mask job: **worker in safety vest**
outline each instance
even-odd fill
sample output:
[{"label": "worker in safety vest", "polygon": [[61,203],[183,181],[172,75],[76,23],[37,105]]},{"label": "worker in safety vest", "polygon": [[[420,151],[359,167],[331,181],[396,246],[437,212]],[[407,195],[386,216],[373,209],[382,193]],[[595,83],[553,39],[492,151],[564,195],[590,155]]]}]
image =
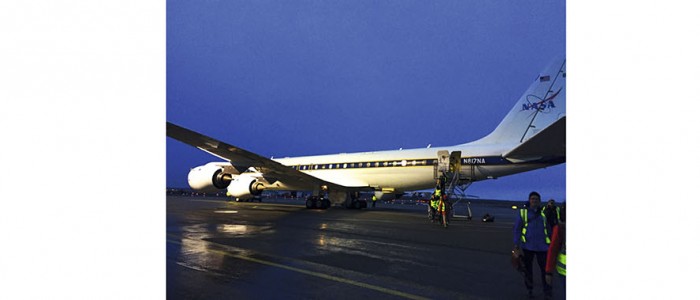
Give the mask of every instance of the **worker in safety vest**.
[{"label": "worker in safety vest", "polygon": [[560,218],[560,207],[557,207],[554,199],[549,199],[547,205],[545,208],[545,213],[549,225],[551,229],[552,228],[559,222]]},{"label": "worker in safety vest", "polygon": [[546,281],[551,285],[552,278],[552,274],[555,268],[561,279],[562,288],[565,288],[566,278],[566,230],[565,226],[566,212],[566,206],[563,206],[560,211],[560,221],[557,226],[554,227],[552,231],[552,237],[550,246],[547,255],[547,261],[545,270],[546,272]]},{"label": "worker in safety vest", "polygon": [[440,215],[441,213],[443,227],[444,226],[446,228],[448,224],[447,219],[447,215],[446,206],[447,196],[446,194],[442,194],[442,195],[439,199],[438,206],[437,210]]},{"label": "worker in safety vest", "polygon": [[529,206],[526,208],[520,208],[513,231],[514,254],[522,251],[522,257],[524,265],[524,280],[529,296],[532,296],[533,284],[533,259],[536,258],[541,274],[541,282],[543,282],[543,291],[546,298],[551,298],[552,286],[545,281],[545,267],[548,249],[550,242],[549,225],[543,208],[540,206],[541,200],[539,193],[533,191],[528,195]]},{"label": "worker in safety vest", "polygon": [[376,204],[377,199],[376,195],[372,195],[372,208],[374,208]]},{"label": "worker in safety vest", "polygon": [[435,222],[435,216],[438,210],[440,200],[441,196],[441,191],[438,184],[435,189],[435,190],[432,195],[430,201],[430,218],[431,222]]}]

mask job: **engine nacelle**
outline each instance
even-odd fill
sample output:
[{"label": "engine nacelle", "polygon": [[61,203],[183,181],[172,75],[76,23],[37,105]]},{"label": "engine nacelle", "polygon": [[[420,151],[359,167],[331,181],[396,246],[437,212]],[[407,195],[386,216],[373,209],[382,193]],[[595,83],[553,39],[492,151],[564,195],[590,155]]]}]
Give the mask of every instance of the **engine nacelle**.
[{"label": "engine nacelle", "polygon": [[206,164],[208,165],[199,166],[191,169],[188,175],[188,183],[193,190],[208,192],[215,192],[227,188],[230,184],[232,180],[232,174],[227,173],[224,167],[216,164]]},{"label": "engine nacelle", "polygon": [[251,176],[247,175],[240,175],[235,178],[227,188],[227,195],[243,200],[252,198],[256,196],[260,195],[265,188],[265,184],[259,181],[255,178]]}]

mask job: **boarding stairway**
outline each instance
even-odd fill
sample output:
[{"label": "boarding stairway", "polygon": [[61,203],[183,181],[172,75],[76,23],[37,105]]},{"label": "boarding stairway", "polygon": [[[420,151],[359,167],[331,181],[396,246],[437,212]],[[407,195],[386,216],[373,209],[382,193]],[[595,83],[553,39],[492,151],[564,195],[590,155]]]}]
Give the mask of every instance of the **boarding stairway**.
[{"label": "boarding stairway", "polygon": [[[434,176],[436,180],[440,180],[440,185],[444,187],[443,191],[447,196],[448,200],[452,195],[456,195],[458,200],[451,204],[453,207],[461,201],[466,199],[466,190],[472,183],[472,177],[467,175],[473,175],[474,171],[474,166],[470,166],[472,171],[465,174],[461,172],[461,151],[454,151],[451,153],[445,150],[440,150],[438,153],[438,161],[434,168]],[[469,201],[467,201],[467,209],[465,215],[458,215],[453,209],[453,217],[458,218],[465,218],[468,220],[472,220],[472,214]]]}]

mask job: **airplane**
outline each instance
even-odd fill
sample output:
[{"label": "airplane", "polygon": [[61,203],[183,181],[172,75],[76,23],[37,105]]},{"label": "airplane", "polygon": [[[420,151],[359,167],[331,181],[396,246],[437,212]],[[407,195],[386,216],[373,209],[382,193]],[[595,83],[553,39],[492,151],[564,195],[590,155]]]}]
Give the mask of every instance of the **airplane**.
[{"label": "airplane", "polygon": [[359,192],[374,192],[378,198],[385,199],[399,195],[406,191],[423,190],[435,187],[439,180],[447,181],[451,187],[460,186],[464,188],[474,182],[491,179],[565,163],[566,125],[566,82],[565,58],[557,58],[538,76],[496,128],[489,134],[478,140],[453,146],[366,152],[280,158],[268,158],[168,122],[166,126],[167,136],[200,149],[224,160],[220,162],[211,162],[191,169],[188,175],[188,183],[193,190],[214,192],[226,190],[226,194],[239,200],[250,199],[260,195],[264,190],[313,191],[312,197],[307,198],[305,207],[326,209],[332,205],[353,208],[366,207],[366,202],[359,199]]}]

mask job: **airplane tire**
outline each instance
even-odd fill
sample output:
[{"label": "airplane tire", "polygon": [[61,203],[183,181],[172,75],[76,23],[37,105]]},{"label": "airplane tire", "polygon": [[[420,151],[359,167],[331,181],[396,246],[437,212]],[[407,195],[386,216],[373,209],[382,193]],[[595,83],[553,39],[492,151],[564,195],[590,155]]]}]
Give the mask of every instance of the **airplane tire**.
[{"label": "airplane tire", "polygon": [[314,204],[312,200],[312,198],[311,200],[310,198],[306,200],[306,208],[309,209],[313,208]]}]

